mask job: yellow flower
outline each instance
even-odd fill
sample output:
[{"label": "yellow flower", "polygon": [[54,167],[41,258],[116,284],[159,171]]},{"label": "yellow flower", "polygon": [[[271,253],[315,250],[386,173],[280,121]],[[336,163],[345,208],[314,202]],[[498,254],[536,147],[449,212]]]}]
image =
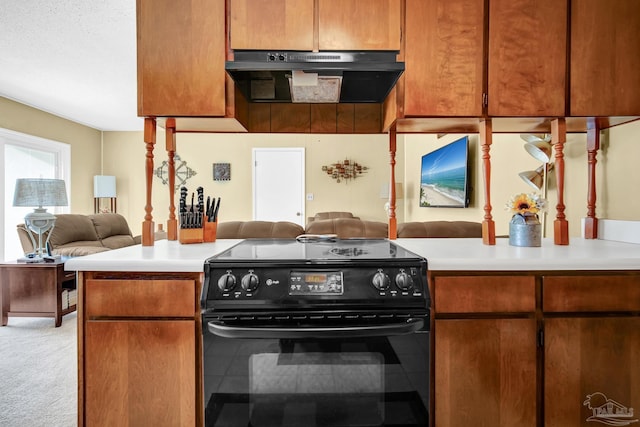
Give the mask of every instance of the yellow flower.
[{"label": "yellow flower", "polygon": [[523,193],[514,195],[506,206],[507,210],[510,210],[514,214],[537,214],[545,209],[546,205],[546,201],[536,194],[532,193],[530,194]]}]

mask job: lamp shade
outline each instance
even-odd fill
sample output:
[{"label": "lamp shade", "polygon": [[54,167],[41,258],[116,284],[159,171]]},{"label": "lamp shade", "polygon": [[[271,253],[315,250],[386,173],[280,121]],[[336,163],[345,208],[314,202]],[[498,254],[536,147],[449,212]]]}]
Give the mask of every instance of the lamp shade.
[{"label": "lamp shade", "polygon": [[94,177],[94,198],[116,198],[116,176],[111,176],[98,175]]},{"label": "lamp shade", "polygon": [[542,189],[543,183],[543,179],[544,165],[538,168],[534,171],[526,171],[519,173],[519,176],[528,184],[532,187],[538,190]]},{"label": "lamp shade", "polygon": [[13,206],[20,207],[33,207],[54,206],[68,206],[68,200],[64,180],[56,179],[44,179],[25,178],[21,179],[17,179],[14,194]]},{"label": "lamp shade", "polygon": [[536,159],[544,163],[548,163],[551,158],[552,147],[550,143],[543,140],[528,142],[524,145],[525,150],[532,156]]}]

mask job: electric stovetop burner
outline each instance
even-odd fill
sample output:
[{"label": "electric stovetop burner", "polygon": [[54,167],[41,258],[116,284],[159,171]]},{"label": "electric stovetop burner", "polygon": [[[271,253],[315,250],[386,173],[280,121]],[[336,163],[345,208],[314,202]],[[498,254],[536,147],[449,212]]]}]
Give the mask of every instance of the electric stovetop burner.
[{"label": "electric stovetop burner", "polygon": [[386,239],[340,239],[323,241],[319,240],[303,242],[292,239],[247,239],[221,253],[208,259],[207,262],[239,261],[237,260],[262,262],[285,261],[334,261],[339,262],[343,261],[388,260],[419,259],[420,257]]}]

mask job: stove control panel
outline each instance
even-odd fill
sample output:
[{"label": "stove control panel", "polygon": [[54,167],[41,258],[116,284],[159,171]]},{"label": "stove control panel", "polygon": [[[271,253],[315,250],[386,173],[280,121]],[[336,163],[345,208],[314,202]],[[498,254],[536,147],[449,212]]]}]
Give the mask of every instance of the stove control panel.
[{"label": "stove control panel", "polygon": [[[306,266],[297,265],[263,266],[250,266],[246,264],[207,266],[205,273],[205,286],[203,290],[203,300],[212,301],[245,301],[252,304],[270,304],[304,302],[311,304],[318,302],[325,303],[334,302],[357,303],[392,300],[400,303],[428,298],[426,279],[426,264],[398,262],[394,264],[382,265],[339,266],[330,264]],[[393,304],[388,301],[384,304]]]}]

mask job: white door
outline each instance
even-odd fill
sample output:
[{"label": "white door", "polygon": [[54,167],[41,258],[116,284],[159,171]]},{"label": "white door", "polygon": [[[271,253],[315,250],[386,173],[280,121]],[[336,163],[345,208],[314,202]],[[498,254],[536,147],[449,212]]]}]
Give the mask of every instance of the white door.
[{"label": "white door", "polygon": [[253,180],[254,220],[273,221],[289,221],[305,227],[305,198],[304,194],[305,184],[305,153],[304,148],[253,148]]}]

